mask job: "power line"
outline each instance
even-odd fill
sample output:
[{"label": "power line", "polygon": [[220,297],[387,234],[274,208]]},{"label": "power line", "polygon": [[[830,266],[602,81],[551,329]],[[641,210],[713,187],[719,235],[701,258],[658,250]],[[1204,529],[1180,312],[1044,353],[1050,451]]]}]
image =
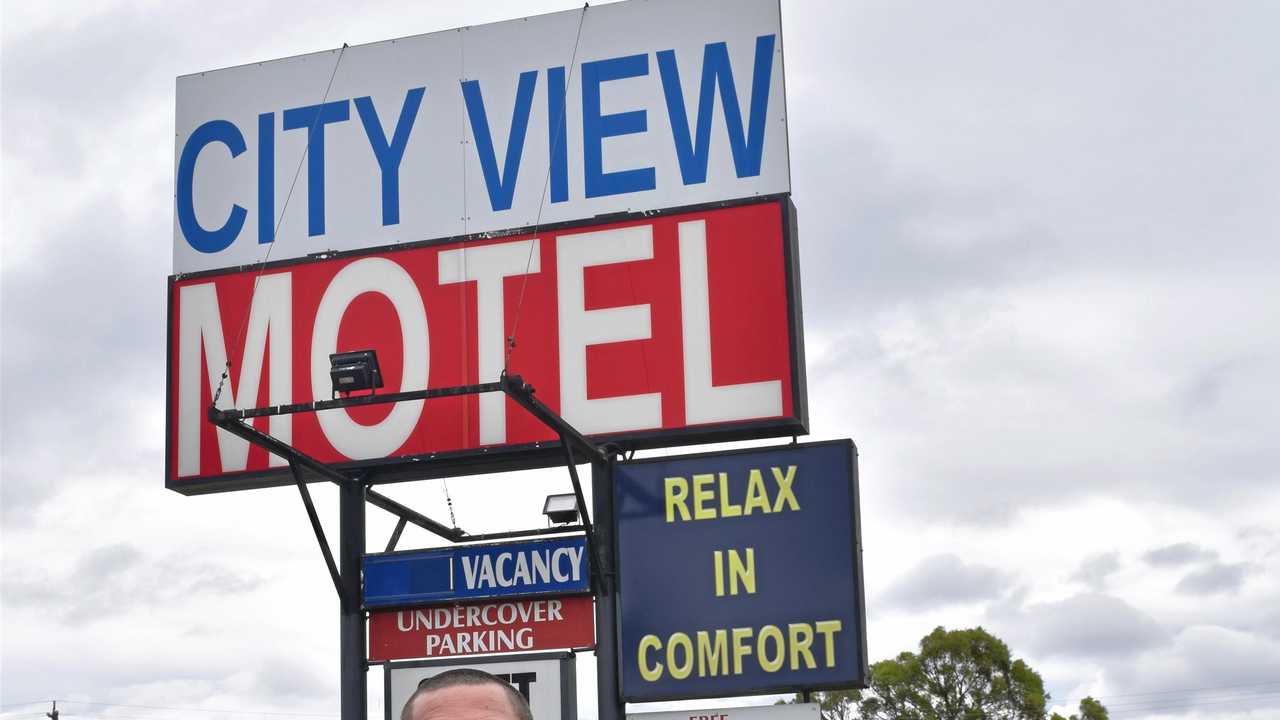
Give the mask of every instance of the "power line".
[{"label": "power line", "polygon": [[[565,92],[561,100],[561,106],[557,124],[556,139],[551,150],[552,154],[557,152],[560,135],[560,131],[564,128],[566,120],[568,89],[573,80],[573,75],[586,13],[589,8],[589,3],[584,3],[579,20],[565,84]],[[507,371],[512,352],[515,347],[534,248],[535,243],[531,242],[516,308],[511,335],[506,340],[506,346],[504,350],[503,371]],[[544,186],[540,195],[538,211],[531,235],[537,235],[549,186],[553,159],[549,155],[547,171],[544,177]]]},{"label": "power line", "polygon": [[1175,697],[1153,698],[1142,700],[1135,700],[1123,702],[1108,706],[1108,709],[1117,709],[1122,710],[1137,707],[1142,707],[1153,704],[1172,703],[1182,703],[1270,696],[1280,694],[1280,689],[1274,690],[1241,691],[1204,695],[1190,695],[1181,698]]},{"label": "power line", "polygon": [[1200,702],[1189,701],[1183,702],[1169,701],[1164,705],[1157,704],[1145,707],[1137,707],[1112,711],[1108,708],[1110,714],[1125,716],[1131,716],[1142,713],[1158,712],[1168,710],[1178,710],[1186,708],[1194,708],[1263,700],[1268,700],[1272,698],[1255,696],[1251,697],[1246,696],[1233,699],[1215,700]]},{"label": "power line", "polygon": [[123,704],[80,701],[60,701],[65,705],[75,704],[79,705],[141,709],[167,710],[185,712],[200,712],[211,713],[301,717],[324,718],[334,718],[339,716],[329,714],[245,710],[211,709],[183,707]]},{"label": "power line", "polygon": [[52,702],[50,699],[41,699],[41,700],[13,703],[8,703],[0,705],[0,709],[11,707],[16,707],[28,705],[45,704]]},{"label": "power line", "polygon": [[[172,717],[177,720],[178,715],[159,714],[133,715],[120,715],[110,712],[88,710],[86,715],[79,712],[59,712],[62,717],[85,717],[92,720],[167,720]],[[220,710],[215,712],[228,712],[235,715],[289,715],[276,712],[259,712],[251,710]],[[186,712],[211,712],[206,710],[198,710],[198,708],[179,708],[175,707],[171,709]],[[316,715],[313,717],[337,717],[337,715]],[[113,706],[117,707],[139,707],[137,706]]]},{"label": "power line", "polygon": [[1280,688],[1270,692],[1265,689],[1257,689],[1257,691],[1236,691],[1202,694],[1190,694],[1184,697],[1155,697],[1144,700],[1131,700],[1117,703],[1107,706],[1108,710],[1113,707],[1122,710],[1127,707],[1140,707],[1154,703],[1190,701],[1219,700],[1224,698],[1273,696],[1280,693]]},{"label": "power line", "polygon": [[1098,700],[1108,700],[1118,698],[1136,697],[1182,693],[1205,692],[1241,688],[1246,688],[1263,686],[1280,685],[1280,680],[1262,682],[1195,688],[1164,690],[1135,693],[1104,695],[1092,695],[1068,698],[1059,702],[1068,703],[1077,702],[1088,697]]}]

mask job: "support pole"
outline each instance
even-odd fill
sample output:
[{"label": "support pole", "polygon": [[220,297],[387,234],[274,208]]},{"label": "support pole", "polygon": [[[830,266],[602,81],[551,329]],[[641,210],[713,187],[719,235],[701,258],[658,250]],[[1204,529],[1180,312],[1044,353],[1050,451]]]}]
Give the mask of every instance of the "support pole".
[{"label": "support pole", "polygon": [[340,662],[341,720],[365,720],[367,708],[366,644],[366,630],[364,614],[361,608],[361,565],[366,543],[365,518],[365,485],[361,480],[351,479],[341,483],[339,487],[339,557],[341,580],[340,609]]},{"label": "support pole", "polygon": [[612,459],[608,461],[592,461],[592,485],[595,544],[600,570],[601,586],[598,590],[595,607],[597,634],[596,652],[598,689],[598,720],[625,720],[624,704],[620,698],[618,666],[617,604],[614,541]]}]

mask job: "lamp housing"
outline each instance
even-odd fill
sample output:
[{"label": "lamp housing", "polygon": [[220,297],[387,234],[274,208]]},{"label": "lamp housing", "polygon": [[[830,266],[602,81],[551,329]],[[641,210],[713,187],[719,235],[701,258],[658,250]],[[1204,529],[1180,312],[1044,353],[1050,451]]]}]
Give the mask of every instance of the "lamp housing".
[{"label": "lamp housing", "polygon": [[579,517],[576,495],[572,493],[566,494],[555,494],[547,496],[544,504],[543,513],[552,523],[564,524],[576,521]]},{"label": "lamp housing", "polygon": [[335,394],[340,392],[345,393],[362,390],[375,390],[384,386],[375,351],[369,349],[350,352],[336,353],[330,355],[332,389]]}]

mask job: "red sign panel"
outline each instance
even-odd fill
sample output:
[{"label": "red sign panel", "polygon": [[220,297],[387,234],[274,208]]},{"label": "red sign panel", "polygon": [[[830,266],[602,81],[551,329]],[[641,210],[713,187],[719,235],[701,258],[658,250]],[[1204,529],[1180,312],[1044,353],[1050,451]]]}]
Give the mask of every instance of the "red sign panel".
[{"label": "red sign panel", "polygon": [[478,603],[371,612],[369,623],[369,661],[376,661],[560,649],[589,649],[595,645],[593,602],[589,595],[559,598]]},{"label": "red sign panel", "polygon": [[[219,408],[251,408],[332,398],[328,355],[341,351],[375,349],[388,393],[496,381],[504,366],[536,388],[537,397],[584,433],[632,448],[804,433],[806,420],[793,210],[788,197],[769,201],[456,242],[426,243],[382,251],[296,261],[242,271],[170,278],[167,486],[182,492],[209,492],[290,482],[282,461],[207,422],[206,410],[217,394]],[[384,473],[411,468],[418,478],[558,463],[549,429],[499,392],[259,418],[254,425],[325,463],[379,467]]]}]

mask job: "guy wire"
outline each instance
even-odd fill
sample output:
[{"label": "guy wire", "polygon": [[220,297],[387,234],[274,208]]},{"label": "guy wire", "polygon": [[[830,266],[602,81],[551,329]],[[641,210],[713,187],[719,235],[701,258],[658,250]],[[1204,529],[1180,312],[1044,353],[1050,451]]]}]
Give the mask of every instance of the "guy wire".
[{"label": "guy wire", "polygon": [[[317,110],[313,123],[309,128],[304,148],[278,218],[275,223],[267,252],[259,263],[254,278],[249,303],[245,310],[243,320],[234,345],[228,347],[228,353],[225,366],[211,404],[216,406],[225,383],[228,379],[231,365],[231,348],[240,346],[247,328],[258,283],[273,250],[279,240],[278,233],[297,183],[303,165],[307,159],[312,136],[321,118],[322,110]],[[326,103],[336,74],[348,45],[343,42],[320,103],[320,107]],[[274,170],[270,181],[274,184]]]},{"label": "guy wire", "polygon": [[[568,93],[572,83],[574,69],[586,12],[589,8],[589,3],[584,3],[580,17],[571,58],[568,69],[555,136],[557,145],[565,122]],[[515,346],[529,274],[535,243],[530,241],[529,251],[514,319],[512,333],[507,339],[507,346],[505,350],[503,368],[504,374],[508,368],[511,353]],[[553,145],[548,160],[548,165],[538,210],[532,233],[536,237],[548,190],[551,171],[551,159],[558,148]]]}]

